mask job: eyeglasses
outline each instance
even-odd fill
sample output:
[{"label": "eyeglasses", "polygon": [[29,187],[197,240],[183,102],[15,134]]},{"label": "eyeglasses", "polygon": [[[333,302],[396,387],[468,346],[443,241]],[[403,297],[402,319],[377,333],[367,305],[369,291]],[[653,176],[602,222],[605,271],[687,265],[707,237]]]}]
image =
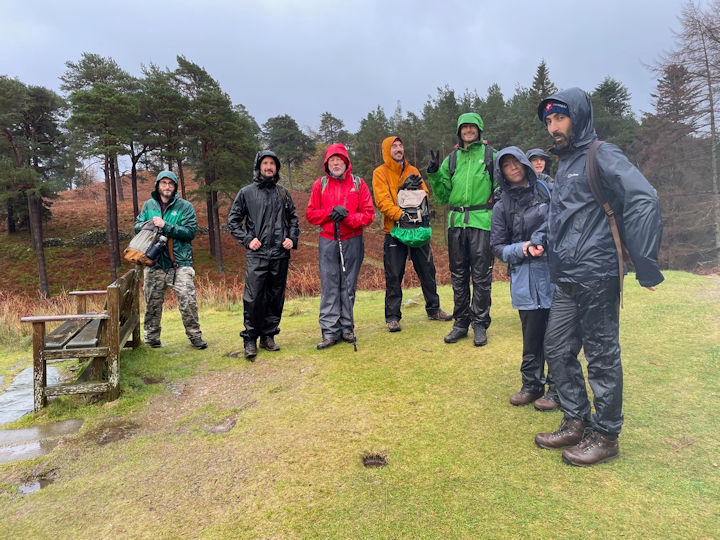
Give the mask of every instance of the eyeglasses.
[{"label": "eyeglasses", "polygon": [[161,180],[159,183],[159,185],[164,186],[174,186],[174,182],[170,181]]}]

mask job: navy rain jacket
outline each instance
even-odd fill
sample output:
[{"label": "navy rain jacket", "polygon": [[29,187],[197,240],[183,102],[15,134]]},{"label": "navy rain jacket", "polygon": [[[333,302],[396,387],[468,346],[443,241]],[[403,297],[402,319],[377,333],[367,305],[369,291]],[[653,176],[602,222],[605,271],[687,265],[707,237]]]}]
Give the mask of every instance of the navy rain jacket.
[{"label": "navy rain jacket", "polygon": [[[552,148],[551,152],[559,156],[560,161],[555,180],[547,224],[533,235],[532,244],[542,244],[548,252],[552,282],[583,282],[618,276],[617,254],[607,217],[592,195],[587,180],[585,167],[587,153],[592,142],[597,139],[594,127],[590,97],[580,88],[571,88],[559,92],[542,101],[538,108],[538,115],[541,120],[545,105],[550,100],[563,102],[568,106],[573,133],[569,147],[562,149]],[[636,270],[636,277],[642,286],[655,286],[664,280],[658,266],[657,261],[662,232],[661,217],[657,193],[637,168],[633,166],[618,147],[604,142],[596,152],[598,168],[624,240]]]},{"label": "navy rain jacket", "polygon": [[[550,308],[554,287],[550,281],[547,255],[538,258],[524,257],[522,245],[531,238],[532,233],[545,224],[549,208],[547,191],[543,197],[539,191],[547,189],[536,182],[536,174],[530,162],[519,148],[512,146],[501,150],[496,156],[494,177],[502,189],[502,197],[493,208],[490,243],[494,255],[509,265],[510,285],[512,305],[514,309],[525,310],[545,309]],[[511,189],[503,175],[500,165],[501,158],[508,154],[515,156],[524,167],[528,186]]]}]

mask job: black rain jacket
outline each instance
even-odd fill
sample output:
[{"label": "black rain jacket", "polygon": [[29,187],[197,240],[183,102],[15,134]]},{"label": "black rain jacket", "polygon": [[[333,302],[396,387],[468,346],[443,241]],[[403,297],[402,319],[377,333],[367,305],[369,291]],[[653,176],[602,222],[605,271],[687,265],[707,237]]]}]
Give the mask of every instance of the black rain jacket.
[{"label": "black rain jacket", "polygon": [[[555,180],[547,224],[532,235],[532,243],[543,245],[548,253],[552,282],[583,282],[617,276],[618,270],[616,250],[606,214],[598,204],[590,191],[585,170],[587,153],[592,142],[597,139],[594,127],[591,101],[588,95],[579,88],[570,88],[559,92],[542,101],[537,109],[540,120],[547,102],[551,100],[563,102],[568,106],[573,132],[569,147],[562,149],[552,147],[551,152],[558,155],[560,160]],[[624,240],[636,270],[636,277],[642,286],[655,286],[665,279],[659,270],[657,261],[662,232],[662,223],[657,193],[637,168],[633,166],[618,147],[604,142],[597,151],[598,168]]]},{"label": "black rain jacket", "polygon": [[[228,217],[228,224],[230,232],[235,239],[247,249],[246,258],[258,258],[273,259],[288,258],[291,254],[281,245],[286,238],[291,238],[295,250],[298,246],[299,230],[298,219],[295,206],[289,193],[285,188],[278,186],[280,163],[274,152],[266,150],[257,153],[255,161],[253,183],[242,188],[238,193],[234,201]],[[264,179],[260,173],[260,161],[269,156],[276,160],[277,170],[276,175],[270,180]],[[262,246],[256,251],[249,250],[250,241],[257,237]]]}]

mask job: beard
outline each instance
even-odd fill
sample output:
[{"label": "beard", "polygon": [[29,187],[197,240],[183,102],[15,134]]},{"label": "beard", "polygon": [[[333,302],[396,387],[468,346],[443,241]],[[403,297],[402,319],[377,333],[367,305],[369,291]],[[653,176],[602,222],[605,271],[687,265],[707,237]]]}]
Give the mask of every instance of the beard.
[{"label": "beard", "polygon": [[570,147],[572,136],[572,132],[566,133],[558,131],[552,134],[554,142],[554,146],[558,149],[566,149]]}]

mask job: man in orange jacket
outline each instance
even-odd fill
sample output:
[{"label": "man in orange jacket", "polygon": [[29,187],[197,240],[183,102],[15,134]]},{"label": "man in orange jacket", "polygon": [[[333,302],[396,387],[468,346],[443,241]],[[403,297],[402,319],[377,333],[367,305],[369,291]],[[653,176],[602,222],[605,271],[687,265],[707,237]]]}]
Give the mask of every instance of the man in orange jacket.
[{"label": "man in orange jacket", "polygon": [[397,203],[398,192],[402,185],[409,181],[425,191],[429,196],[429,192],[417,168],[406,161],[402,141],[399,137],[391,136],[382,141],[382,153],[385,162],[374,170],[372,183],[376,205],[383,215],[383,226],[385,233],[383,253],[386,284],[385,307],[385,319],[390,332],[400,332],[402,292],[401,287],[408,255],[418,276],[426,303],[425,307],[429,320],[448,321],[453,317],[441,309],[436,286],[436,271],[429,242],[421,247],[411,247],[402,243],[389,234],[395,223],[401,219],[403,212]]}]

